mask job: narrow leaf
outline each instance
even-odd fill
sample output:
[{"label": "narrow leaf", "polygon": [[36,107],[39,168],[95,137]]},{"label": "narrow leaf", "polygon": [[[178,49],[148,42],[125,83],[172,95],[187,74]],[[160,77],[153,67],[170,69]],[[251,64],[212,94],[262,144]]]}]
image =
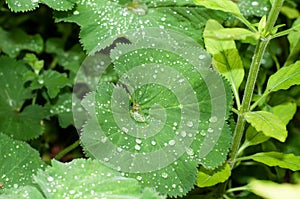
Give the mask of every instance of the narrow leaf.
[{"label": "narrow leaf", "polygon": [[202,168],[198,171],[197,186],[200,187],[207,187],[212,186],[216,184],[221,183],[225,181],[230,177],[231,173],[230,167],[229,164],[225,164],[225,165],[218,169],[214,170],[207,170]]},{"label": "narrow leaf", "polygon": [[300,83],[300,61],[297,61],[297,62],[293,64],[286,67],[284,67],[277,71],[275,74],[271,75],[268,81],[266,91],[264,92],[272,92],[277,91],[283,89],[285,90],[289,88],[294,85],[299,85]]},{"label": "narrow leaf", "polygon": [[278,166],[282,168],[289,169],[293,171],[297,171],[300,170],[300,156],[296,156],[293,154],[285,154],[278,152],[264,152],[260,153],[257,153],[246,158],[250,158],[258,162],[260,162],[269,166]]},{"label": "narrow leaf", "polygon": [[294,199],[298,199],[300,194],[300,184],[295,185],[286,183],[284,184],[280,184],[269,181],[256,180],[252,180],[249,184],[248,186],[250,187],[251,191],[257,195],[267,199],[280,199],[285,198]]},{"label": "narrow leaf", "polygon": [[[287,37],[290,44],[290,52],[288,57],[285,63],[285,66],[287,66],[291,64],[296,60],[299,58],[300,50],[300,31],[297,31],[289,33]],[[293,27],[297,27],[295,26],[300,25],[300,17],[298,17],[293,24]]]},{"label": "narrow leaf", "polygon": [[282,121],[275,115],[269,112],[263,111],[257,111],[255,112],[248,112],[244,114],[245,119],[258,131],[262,131],[266,136],[272,137],[282,142],[284,142],[287,136],[287,132],[286,127]]}]

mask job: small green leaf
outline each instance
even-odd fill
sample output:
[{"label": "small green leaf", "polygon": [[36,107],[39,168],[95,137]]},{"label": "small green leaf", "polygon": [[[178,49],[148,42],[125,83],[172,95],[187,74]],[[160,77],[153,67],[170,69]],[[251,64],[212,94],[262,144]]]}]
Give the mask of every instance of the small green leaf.
[{"label": "small green leaf", "polygon": [[297,171],[300,170],[300,156],[296,156],[293,154],[285,154],[278,152],[264,152],[260,153],[257,153],[246,158],[250,158],[258,162],[260,162],[269,166],[278,166],[282,168],[289,169],[293,171]]},{"label": "small green leaf", "polygon": [[231,173],[230,167],[229,164],[225,164],[225,165],[215,170],[207,170],[203,168],[200,168],[199,172],[198,170],[197,185],[199,187],[207,187],[212,186],[225,181],[230,177]]},{"label": "small green leaf", "polygon": [[35,187],[34,186],[30,186],[26,185],[28,186],[14,186],[14,188],[6,189],[5,188],[2,192],[0,189],[0,199],[17,199],[15,198],[22,199],[45,199],[41,192]]},{"label": "small green leaf", "polygon": [[35,35],[29,35],[22,30],[20,29],[14,29],[9,31],[5,31],[0,26],[0,38],[1,42],[0,45],[0,49],[11,57],[15,57],[23,50],[27,50],[39,53],[42,52],[43,48],[43,40],[41,36],[37,34]]},{"label": "small green leaf", "polygon": [[23,140],[30,140],[36,138],[41,135],[44,131],[42,120],[43,119],[48,115],[46,111],[43,107],[36,105],[31,105],[27,106],[20,112],[13,111],[6,107],[1,108],[0,111],[0,132],[2,131],[4,133],[16,139]]},{"label": "small green leaf", "polygon": [[16,12],[21,12],[19,11],[23,12],[32,10],[36,9],[39,6],[38,3],[40,1],[36,0],[17,0],[19,1],[13,0],[6,0],[7,3],[9,8],[13,11]]},{"label": "small green leaf", "polygon": [[22,107],[25,100],[31,97],[30,90],[25,88],[24,86],[25,80],[23,80],[23,75],[30,70],[21,62],[15,60],[5,56],[1,56],[0,59],[0,95],[0,99],[1,107],[9,108],[13,111],[19,111]]},{"label": "small green leaf", "polygon": [[38,59],[35,54],[31,53],[26,53],[25,57],[22,59],[25,61],[29,64],[34,71],[37,76],[43,67],[44,65],[44,60],[38,60]]},{"label": "small green leaf", "polygon": [[294,199],[298,199],[300,194],[300,184],[295,184],[297,185],[284,183],[285,184],[280,184],[270,181],[256,180],[252,180],[248,185],[252,192],[259,196],[260,196],[266,199],[280,199],[285,198]]},{"label": "small green leaf", "polygon": [[224,41],[231,40],[240,40],[245,43],[256,44],[259,37],[259,35],[248,30],[243,28],[221,28],[223,29],[213,30],[206,30],[204,33],[204,37],[219,40],[226,40]]},{"label": "small green leaf", "polygon": [[258,131],[260,131],[266,135],[267,136],[272,137],[282,142],[284,142],[287,136],[287,132],[285,124],[275,115],[269,112],[263,111],[256,111],[254,112],[246,112],[244,115],[245,119]]},{"label": "small green leaf", "polygon": [[299,85],[300,83],[300,61],[297,61],[297,62],[286,67],[284,67],[277,71],[275,74],[271,75],[268,81],[267,86],[265,92],[272,92],[277,91],[282,89],[285,90],[289,88],[294,85]]},{"label": "small green leaf", "polygon": [[276,115],[277,115],[280,120],[286,125],[287,125],[292,118],[293,118],[295,113],[296,113],[297,107],[296,103],[294,102],[290,102],[282,104],[272,107],[272,112]]},{"label": "small green leaf", "polygon": [[238,89],[243,80],[244,76],[244,71],[243,64],[240,57],[234,41],[232,40],[221,41],[207,37],[207,33],[211,31],[216,32],[224,29],[221,24],[214,20],[208,20],[203,34],[207,51],[213,55],[213,65],[219,73],[223,75],[231,84],[233,92],[238,94]]},{"label": "small green leaf", "polygon": [[57,72],[58,71],[50,70],[46,70],[43,75],[39,77],[39,83],[44,85],[47,89],[49,96],[52,98],[56,97],[57,95],[60,91],[60,89],[66,86],[71,86],[69,79],[68,79],[66,74]]},{"label": "small green leaf", "polygon": [[255,127],[249,126],[246,131],[246,136],[245,145],[248,146],[256,145],[264,142],[268,140],[269,138],[269,137],[265,135],[261,132],[256,131]]},{"label": "small green leaf", "polygon": [[236,4],[229,0],[221,0],[223,1],[215,0],[194,0],[195,4],[204,6],[210,9],[219,10],[220,10],[224,12],[230,13],[236,16],[242,16],[242,15],[239,8]]},{"label": "small green leaf", "polygon": [[300,16],[300,14],[298,10],[296,9],[298,8],[294,8],[286,6],[282,6],[281,9],[281,13],[285,15],[290,19],[294,19]]},{"label": "small green leaf", "polygon": [[32,148],[27,143],[20,141],[16,141],[4,134],[0,133],[0,163],[1,161],[0,168],[0,184],[2,184],[2,188],[0,191],[15,187],[27,185],[33,185],[32,176],[39,168],[43,168],[45,166],[43,161],[41,160],[38,152]]},{"label": "small green leaf", "polygon": [[45,171],[39,170],[34,177],[34,181],[38,184],[46,198],[80,198],[84,197],[89,198],[96,198],[96,197],[109,199],[122,198],[142,198],[149,195],[154,199],[163,199],[164,197],[157,194],[148,188],[143,194],[143,190],[135,179],[123,177],[119,172],[103,165],[97,160],[76,159],[68,163],[62,163],[52,159],[52,167],[48,166]]},{"label": "small green leaf", "polygon": [[49,108],[51,115],[56,115],[58,116],[58,120],[61,127],[64,128],[68,127],[70,125],[74,124],[73,120],[72,107],[72,94],[70,93],[66,93],[59,95],[57,101],[56,100],[55,104],[49,104]]}]

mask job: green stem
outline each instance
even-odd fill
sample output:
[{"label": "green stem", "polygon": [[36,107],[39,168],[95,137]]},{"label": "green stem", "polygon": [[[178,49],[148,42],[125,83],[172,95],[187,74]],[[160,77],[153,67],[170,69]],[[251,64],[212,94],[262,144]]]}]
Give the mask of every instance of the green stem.
[{"label": "green stem", "polygon": [[[229,160],[232,169],[234,166],[237,156],[240,145],[244,132],[246,121],[243,115],[244,113],[249,111],[256,80],[258,75],[259,70],[261,61],[264,54],[267,46],[269,42],[270,38],[262,38],[258,43],[256,47],[252,61],[250,67],[243,98],[237,121],[236,127],[234,132],[233,143],[231,148],[231,152]],[[282,6],[284,0],[275,0],[273,4],[272,8],[269,14],[265,30],[267,32],[271,32],[275,24]]]},{"label": "green stem", "polygon": [[227,193],[239,191],[242,191],[249,190],[249,187],[247,186],[241,186],[243,187],[238,187],[232,188],[227,190]]},{"label": "green stem", "polygon": [[78,147],[80,142],[78,139],[76,142],[75,142],[71,145],[67,147],[54,157],[56,158],[54,159],[59,160],[68,153]]}]

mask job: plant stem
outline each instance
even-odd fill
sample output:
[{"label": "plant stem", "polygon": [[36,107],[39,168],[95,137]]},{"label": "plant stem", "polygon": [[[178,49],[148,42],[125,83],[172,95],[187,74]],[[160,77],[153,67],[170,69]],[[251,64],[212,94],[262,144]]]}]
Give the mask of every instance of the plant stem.
[{"label": "plant stem", "polygon": [[[256,47],[252,61],[250,67],[243,98],[241,107],[239,111],[238,119],[234,133],[233,142],[230,155],[229,162],[232,170],[234,166],[240,145],[244,132],[246,121],[244,117],[244,113],[249,111],[256,80],[258,75],[260,64],[264,53],[271,37],[268,38],[261,38],[258,43]],[[273,4],[266,23],[265,32],[270,33],[272,30],[275,24],[282,6],[284,0],[274,0]]]},{"label": "plant stem", "polygon": [[79,146],[80,141],[78,140],[72,144],[71,145],[67,147],[54,157],[56,158],[54,159],[58,160],[60,159],[68,153],[73,150],[77,147]]}]

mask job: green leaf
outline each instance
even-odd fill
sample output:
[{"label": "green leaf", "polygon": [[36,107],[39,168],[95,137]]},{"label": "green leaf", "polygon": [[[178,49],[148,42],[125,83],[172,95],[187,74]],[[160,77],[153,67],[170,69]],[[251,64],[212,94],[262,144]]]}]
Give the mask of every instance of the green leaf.
[{"label": "green leaf", "polygon": [[123,177],[120,173],[110,168],[105,166],[96,160],[76,159],[68,163],[62,163],[52,159],[52,167],[48,166],[45,171],[39,170],[34,177],[35,182],[38,184],[46,198],[79,198],[83,197],[90,198],[95,198],[97,197],[110,199],[121,198],[146,198],[145,196],[151,196],[147,198],[160,199],[165,198],[158,195],[153,191],[148,189],[143,192],[143,190],[135,179]]},{"label": "green leaf", "polygon": [[261,132],[256,131],[254,127],[250,126],[249,126],[246,131],[246,136],[245,143],[244,143],[247,147],[250,146],[259,144],[264,142],[268,140],[269,138],[269,137],[265,135]]},{"label": "green leaf", "polygon": [[296,184],[296,185],[284,183],[285,184],[280,184],[273,182],[269,181],[257,180],[253,180],[247,185],[250,187],[251,191],[257,195],[267,199],[274,199],[291,198],[295,198],[293,199],[299,198],[300,192],[300,184]]},{"label": "green leaf", "polygon": [[83,58],[85,58],[85,54],[83,50],[79,44],[74,46],[70,49],[66,51],[64,46],[65,42],[60,38],[49,38],[46,42],[46,52],[49,53],[53,54],[53,55],[57,60],[58,64],[62,66],[65,69],[72,71],[73,73],[77,73],[80,66],[83,61]]},{"label": "green leaf", "polygon": [[19,186],[29,185],[33,185],[32,179],[32,175],[39,169],[37,168],[42,168],[45,166],[43,161],[41,160],[38,152],[32,148],[26,143],[21,141],[17,141],[1,133],[0,134],[0,163],[1,161],[0,168],[0,184],[2,184],[2,189],[0,189],[0,193],[5,190],[11,188],[16,188]]},{"label": "green leaf", "polygon": [[270,4],[269,0],[241,0],[243,1],[238,1],[238,6],[243,16],[248,17],[256,16],[259,17],[263,17],[264,15],[268,15],[269,12],[271,8],[271,4]]},{"label": "green leaf", "polygon": [[39,0],[43,3],[47,5],[51,8],[55,10],[61,11],[65,11],[70,10],[74,7],[75,3],[79,1],[77,0],[63,0],[59,1],[47,0]]},{"label": "green leaf", "polygon": [[36,138],[41,135],[44,131],[42,119],[43,119],[48,115],[46,111],[43,107],[36,105],[28,105],[30,106],[26,106],[22,112],[19,112],[13,111],[6,107],[3,107],[0,111],[0,132],[2,131],[4,133],[16,139],[23,140],[30,140]]},{"label": "green leaf", "polygon": [[202,168],[198,171],[197,184],[198,187],[207,187],[215,185],[219,183],[225,182],[230,176],[231,174],[231,172],[229,164],[225,164],[225,165],[215,170],[207,170]]},{"label": "green leaf", "polygon": [[[199,163],[208,168],[215,168],[223,164],[226,159],[228,150],[232,139],[230,130],[223,119],[228,117],[232,99],[229,86],[217,73],[209,69],[210,59],[207,53],[201,48],[194,47],[189,43],[180,44],[171,33],[167,34],[169,40],[159,36],[164,32],[155,30],[151,34],[151,42],[146,39],[131,39],[136,42],[130,45],[119,43],[111,53],[111,57],[116,71],[120,78],[117,85],[103,82],[98,84],[96,91],[91,93],[85,97],[82,103],[91,116],[84,127],[81,140],[85,152],[90,156],[100,160],[104,163],[115,167],[115,169],[124,172],[126,176],[137,178],[142,186],[151,186],[161,193],[174,197],[186,194],[196,182],[197,176],[197,167]],[[216,88],[222,88],[224,92],[214,97],[210,96],[217,93]],[[168,42],[178,42],[178,49],[172,47]],[[125,35],[130,39],[135,35]],[[147,33],[142,37],[147,38]],[[188,49],[183,45],[189,45]],[[214,107],[217,101],[218,106]],[[213,125],[218,124],[218,128]]]},{"label": "green leaf", "polygon": [[49,108],[51,115],[56,115],[58,116],[58,120],[61,127],[64,128],[68,127],[70,125],[74,124],[73,120],[72,107],[72,97],[71,93],[67,93],[59,95],[57,101],[56,100],[55,104],[49,104]]},{"label": "green leaf", "polygon": [[263,111],[256,111],[254,112],[246,112],[244,115],[245,119],[258,131],[260,131],[266,135],[267,136],[272,137],[282,142],[284,142],[287,136],[287,132],[285,124],[275,115],[269,112]]},{"label": "green leaf", "polygon": [[23,75],[27,72],[29,71],[23,63],[19,61],[15,61],[14,59],[9,58],[5,56],[1,56],[0,59],[0,86],[0,99],[1,107],[5,107],[10,109],[13,111],[19,111],[22,107],[25,100],[31,97],[30,90],[25,88],[24,85]]},{"label": "green leaf", "polygon": [[297,61],[297,62],[286,67],[284,67],[278,70],[275,74],[271,75],[268,81],[267,86],[265,92],[272,92],[280,90],[285,90],[289,88],[294,85],[299,85],[300,83],[300,61]]},{"label": "green leaf", "polygon": [[298,10],[296,9],[298,8],[294,8],[286,6],[282,6],[281,11],[281,13],[285,15],[290,19],[294,19],[300,16],[300,14]]},{"label": "green leaf", "polygon": [[10,9],[15,12],[23,12],[33,10],[39,7],[39,2],[41,2],[47,5],[51,8],[55,10],[64,11],[72,9],[77,1],[78,0],[63,0],[59,1],[47,0],[17,0],[19,1],[11,0],[6,0]]},{"label": "green leaf", "polygon": [[44,197],[42,194],[36,187],[32,186],[23,186],[17,187],[19,186],[13,186],[16,188],[5,189],[1,192],[0,190],[0,199],[14,199],[18,198],[19,199],[44,199]]},{"label": "green leaf", "polygon": [[207,37],[208,32],[217,32],[224,29],[221,24],[214,20],[208,20],[204,32],[203,36],[205,41],[205,46],[208,52],[213,55],[213,65],[216,70],[221,74],[231,83],[232,89],[234,93],[238,93],[238,89],[243,80],[244,76],[244,71],[243,64],[240,57],[237,49],[233,40],[219,42],[221,41]]},{"label": "green leaf", "polygon": [[278,166],[282,168],[289,169],[293,171],[297,171],[300,170],[300,156],[296,156],[293,154],[285,154],[278,152],[264,152],[260,153],[257,153],[246,158],[250,158],[258,162],[260,162],[269,166]]},{"label": "green leaf", "polygon": [[[290,53],[285,63],[285,66],[288,66],[293,63],[299,58],[300,50],[300,32],[298,31],[294,31],[296,32],[290,32],[287,37],[290,44],[290,49],[289,47]],[[293,27],[297,27],[295,26],[300,25],[300,17],[298,17],[293,24],[292,28]]]},{"label": "green leaf", "polygon": [[215,0],[194,0],[195,4],[204,6],[210,9],[219,10],[223,11],[224,12],[230,13],[236,16],[242,16],[242,15],[239,8],[236,4],[229,0],[221,0],[223,1]]},{"label": "green leaf", "polygon": [[15,12],[19,12],[22,11],[20,12],[28,11],[36,9],[39,6],[38,3],[40,1],[36,0],[21,0],[17,1],[13,0],[6,0],[7,3],[9,8],[13,11]]},{"label": "green leaf", "polygon": [[39,53],[42,52],[43,48],[43,40],[41,36],[37,34],[35,35],[28,35],[27,33],[20,29],[15,29],[8,31],[3,30],[0,26],[0,40],[2,41],[0,44],[0,50],[7,54],[11,57],[17,57],[22,50],[27,50]]},{"label": "green leaf", "polygon": [[259,34],[253,33],[253,32],[243,28],[221,28],[223,29],[211,30],[205,30],[204,35],[205,38],[219,40],[227,41],[228,40],[232,41],[233,40],[240,40],[245,43],[256,44],[258,39],[259,39]]},{"label": "green leaf", "polygon": [[48,70],[43,73],[43,74],[39,76],[37,81],[32,82],[31,87],[33,89],[42,88],[40,87],[45,86],[47,89],[47,93],[49,94],[50,98],[54,98],[57,96],[61,89],[67,86],[71,87],[71,85],[70,81],[65,73],[60,73],[56,71],[52,70]]},{"label": "green leaf", "polygon": [[297,106],[295,102],[290,102],[282,104],[272,107],[272,112],[276,115],[277,115],[280,120],[281,120],[286,126],[289,122],[294,116],[296,112],[297,108]]},{"label": "green leaf", "polygon": [[115,39],[122,36],[127,31],[150,27],[158,27],[162,29],[171,29],[185,34],[195,39],[200,43],[203,43],[202,39],[199,35],[208,19],[224,20],[226,16],[224,13],[220,13],[200,7],[188,6],[186,1],[179,1],[178,3],[170,0],[161,2],[161,1],[154,3],[151,1],[147,1],[143,3],[120,4],[113,1],[98,1],[91,4],[87,1],[82,0],[77,5],[76,9],[69,13],[61,12],[55,14],[56,21],[74,22],[81,26],[80,38],[85,50],[90,54],[94,54],[97,48],[98,51],[100,45],[104,48],[112,44]]}]

